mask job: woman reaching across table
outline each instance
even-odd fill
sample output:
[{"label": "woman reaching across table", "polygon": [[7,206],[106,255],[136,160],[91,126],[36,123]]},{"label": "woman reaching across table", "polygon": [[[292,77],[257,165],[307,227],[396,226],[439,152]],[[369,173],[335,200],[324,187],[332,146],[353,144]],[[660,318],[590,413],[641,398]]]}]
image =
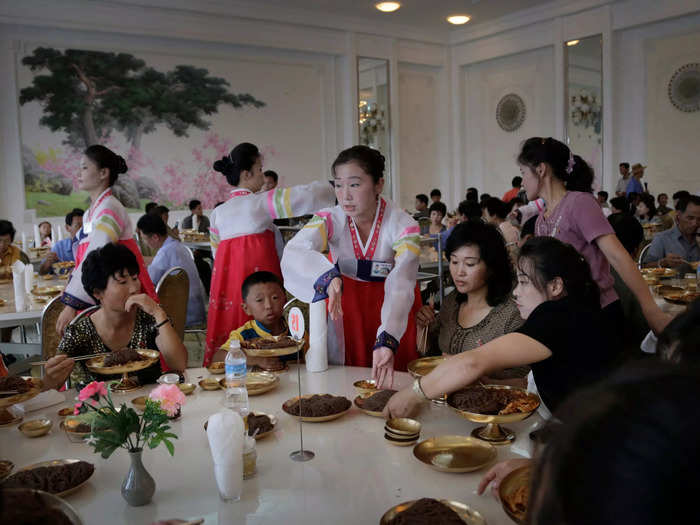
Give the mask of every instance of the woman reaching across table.
[{"label": "woman reaching across table", "polygon": [[213,168],[224,176],[232,187],[228,200],[213,210],[210,219],[210,240],[214,257],[210,293],[204,366],[208,366],[215,354],[226,341],[232,331],[237,329],[251,319],[242,309],[241,285],[250,274],[259,271],[268,271],[281,276],[279,257],[276,250],[273,220],[310,214],[333,203],[333,193],[327,182],[319,182],[287,188],[277,188],[258,194],[264,183],[262,168],[262,157],[256,145],[241,142],[226,156],[214,163]]},{"label": "woman reaching across table", "polygon": [[[371,367],[380,387],[392,386],[394,369],[405,370],[407,363],[418,357],[416,346],[415,312],[421,304],[416,288],[419,248],[419,225],[395,204],[381,196],[384,184],[384,157],[377,150],[364,146],[355,146],[341,152],[332,167],[338,205],[318,212],[285,247],[282,263],[285,286],[293,295],[308,303],[329,299],[328,308],[332,319],[343,317],[345,340],[345,365]],[[321,253],[330,249],[330,259]]]},{"label": "woman reaching across table", "polygon": [[391,397],[384,411],[387,418],[407,416],[424,400],[437,398],[465,387],[494,371],[517,366],[531,365],[535,383],[542,402],[548,410],[554,410],[573,391],[600,379],[613,369],[614,360],[607,323],[602,322],[603,313],[600,307],[599,290],[592,278],[589,266],[573,247],[550,237],[532,238],[522,247],[518,262],[518,283],[513,295],[525,324],[515,332],[504,335],[468,352],[464,352],[448,359],[414,384]]}]

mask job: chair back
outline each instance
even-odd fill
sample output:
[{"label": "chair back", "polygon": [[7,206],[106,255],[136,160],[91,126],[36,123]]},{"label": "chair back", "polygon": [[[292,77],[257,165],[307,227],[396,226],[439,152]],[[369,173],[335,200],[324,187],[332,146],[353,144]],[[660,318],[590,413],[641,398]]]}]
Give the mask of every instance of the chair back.
[{"label": "chair back", "polygon": [[651,246],[651,242],[641,249],[638,259],[637,264],[639,269],[643,268],[644,258],[646,254],[646,253]]},{"label": "chair back", "polygon": [[55,355],[61,338],[56,329],[56,323],[58,318],[65,306],[60,300],[60,295],[53,298],[45,307],[42,313],[41,320],[41,338],[42,360],[47,360]]},{"label": "chair back", "polygon": [[78,313],[74,319],[68,325],[72,325],[76,323],[82,319],[82,318],[91,314],[100,308],[100,307],[99,303],[98,305],[91,306],[82,311]]},{"label": "chair back", "polygon": [[177,334],[183,341],[189,295],[189,278],[183,267],[171,267],[163,276],[157,284],[156,291],[161,305],[172,321]]}]

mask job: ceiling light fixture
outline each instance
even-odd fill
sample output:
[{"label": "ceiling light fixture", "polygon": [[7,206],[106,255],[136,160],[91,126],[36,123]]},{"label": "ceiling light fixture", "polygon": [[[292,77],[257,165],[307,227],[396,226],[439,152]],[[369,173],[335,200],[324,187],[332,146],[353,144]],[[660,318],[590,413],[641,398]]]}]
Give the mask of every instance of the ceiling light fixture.
[{"label": "ceiling light fixture", "polygon": [[569,40],[571,41],[567,41],[566,44],[568,46],[574,46],[578,44],[579,44],[580,41],[578,40]]},{"label": "ceiling light fixture", "polygon": [[393,12],[399,9],[401,6],[400,2],[390,1],[385,2],[380,2],[374,5],[377,9],[383,12]]},{"label": "ceiling light fixture", "polygon": [[464,15],[454,15],[446,17],[448,18],[445,19],[450,23],[454,25],[462,25],[470,21],[470,16]]}]

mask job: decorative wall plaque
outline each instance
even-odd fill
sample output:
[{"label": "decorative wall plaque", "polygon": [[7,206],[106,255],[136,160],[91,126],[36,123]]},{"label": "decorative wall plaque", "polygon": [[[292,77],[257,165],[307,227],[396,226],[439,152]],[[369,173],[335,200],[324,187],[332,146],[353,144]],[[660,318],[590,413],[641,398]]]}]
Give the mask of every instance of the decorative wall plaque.
[{"label": "decorative wall plaque", "polygon": [[523,100],[519,95],[511,93],[502,97],[497,106],[496,111],[496,119],[500,127],[504,130],[510,132],[517,130],[521,126],[525,119],[526,113],[526,108]]},{"label": "decorative wall plaque", "polygon": [[669,82],[668,87],[668,95],[671,102],[678,110],[685,112],[694,112],[700,110],[700,63],[689,63],[681,67],[674,73]]}]

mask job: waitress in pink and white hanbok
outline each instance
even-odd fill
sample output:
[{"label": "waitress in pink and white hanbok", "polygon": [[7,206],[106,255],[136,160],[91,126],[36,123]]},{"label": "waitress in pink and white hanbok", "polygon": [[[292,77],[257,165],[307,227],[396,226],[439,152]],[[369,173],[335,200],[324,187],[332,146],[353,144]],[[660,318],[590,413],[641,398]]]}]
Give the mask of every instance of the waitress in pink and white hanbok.
[{"label": "waitress in pink and white hanbok", "polygon": [[[355,146],[341,152],[332,167],[338,204],[334,207],[319,211],[285,247],[282,262],[285,287],[294,295],[303,301],[311,303],[328,298],[331,319],[343,318],[345,365],[371,367],[380,386],[392,385],[394,369],[405,371],[408,363],[417,357],[415,314],[422,304],[416,285],[419,251],[419,227],[412,217],[395,204],[381,196],[384,183],[384,158],[378,151],[366,146]],[[322,253],[330,250],[330,259]]]},{"label": "waitress in pink and white hanbok", "polygon": [[81,160],[78,182],[79,189],[89,193],[92,204],[83,216],[83,225],[77,234],[78,242],[75,254],[76,266],[62,295],[61,300],[66,306],[58,318],[56,327],[58,332],[63,334],[65,328],[78,312],[94,305],[95,301],[85,290],[82,283],[82,264],[88,253],[109,243],[118,243],[126,246],[135,254],[139,267],[139,279],[141,283],[141,291],[157,301],[158,299],[134,236],[133,226],[127,211],[112,192],[112,187],[120,174],[125,173],[128,168],[123,158],[103,145],[92,145],[86,149]]},{"label": "waitress in pink and white hanbok", "polygon": [[223,174],[232,187],[228,201],[214,209],[211,215],[210,239],[214,258],[214,264],[211,282],[204,366],[208,366],[216,352],[229,337],[230,332],[237,329],[251,318],[242,310],[241,286],[246,277],[257,271],[268,271],[281,276],[280,263],[275,242],[273,219],[294,217],[312,213],[333,203],[334,195],[328,182],[320,182],[287,188],[278,188],[258,194],[264,183],[261,154],[255,144],[241,143],[234,148],[229,155],[214,163],[213,169]]}]

